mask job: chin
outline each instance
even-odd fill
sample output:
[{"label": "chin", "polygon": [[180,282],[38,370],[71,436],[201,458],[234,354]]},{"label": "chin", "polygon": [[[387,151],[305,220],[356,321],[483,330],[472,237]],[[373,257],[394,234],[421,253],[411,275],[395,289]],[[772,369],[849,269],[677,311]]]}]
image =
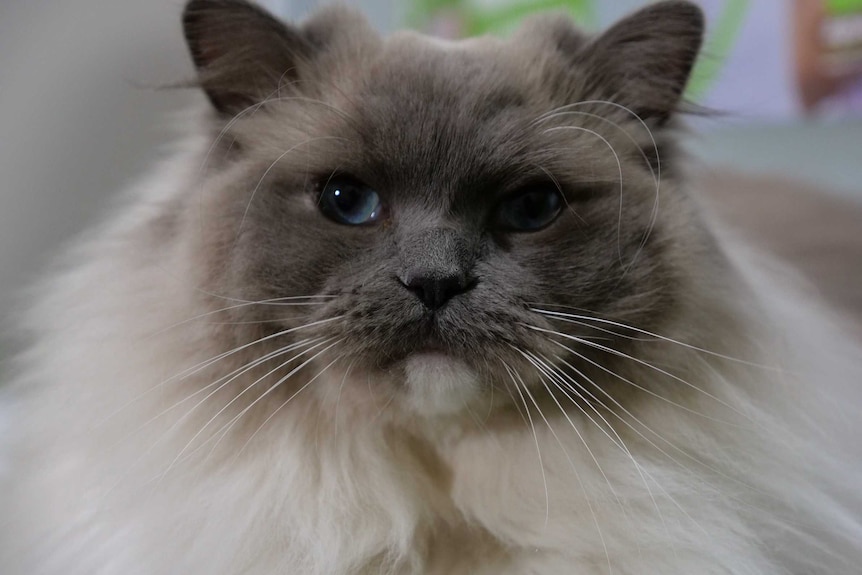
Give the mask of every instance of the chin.
[{"label": "chin", "polygon": [[441,352],[420,352],[409,355],[403,362],[404,385],[403,390],[406,403],[411,410],[421,415],[449,415],[468,410],[481,394],[482,389],[478,373],[471,367],[461,360]]}]

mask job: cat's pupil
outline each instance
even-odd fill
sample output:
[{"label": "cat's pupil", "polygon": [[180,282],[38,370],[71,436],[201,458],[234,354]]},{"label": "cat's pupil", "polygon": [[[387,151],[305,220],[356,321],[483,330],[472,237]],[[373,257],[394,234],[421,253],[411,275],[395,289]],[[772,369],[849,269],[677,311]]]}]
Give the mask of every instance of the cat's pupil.
[{"label": "cat's pupil", "polygon": [[498,222],[503,228],[516,231],[534,231],[543,228],[549,224],[559,215],[562,205],[562,198],[556,189],[550,189],[541,188],[522,193],[504,202],[499,209]]},{"label": "cat's pupil", "polygon": [[523,202],[524,209],[526,217],[531,220],[536,220],[541,219],[542,215],[551,209],[552,209],[553,197],[545,194],[532,193],[525,196]]},{"label": "cat's pupil", "polygon": [[345,189],[339,189],[334,191],[335,200],[340,210],[349,213],[355,211],[357,207],[361,202],[361,194],[354,188],[347,188]]}]

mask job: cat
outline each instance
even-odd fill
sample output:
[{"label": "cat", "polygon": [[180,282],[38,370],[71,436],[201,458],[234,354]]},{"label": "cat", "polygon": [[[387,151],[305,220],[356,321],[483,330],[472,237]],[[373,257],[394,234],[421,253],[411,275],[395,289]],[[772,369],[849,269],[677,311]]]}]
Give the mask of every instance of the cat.
[{"label": "cat", "polygon": [[77,243],[39,291],[25,325],[34,341],[22,358],[9,400],[15,407],[12,477],[4,492],[0,568],[3,574],[406,574],[829,574],[857,572],[862,556],[859,349],[812,297],[797,293],[782,271],[711,221],[688,184],[679,142],[684,89],[701,47],[705,21],[698,7],[682,0],[652,3],[597,35],[586,34],[560,13],[529,18],[508,40],[485,37],[449,43],[406,31],[382,39],[358,13],[345,8],[325,8],[300,25],[285,24],[243,0],[191,0],[183,13],[184,30],[207,109],[189,118],[190,138],[153,176],[138,185],[111,219]]}]

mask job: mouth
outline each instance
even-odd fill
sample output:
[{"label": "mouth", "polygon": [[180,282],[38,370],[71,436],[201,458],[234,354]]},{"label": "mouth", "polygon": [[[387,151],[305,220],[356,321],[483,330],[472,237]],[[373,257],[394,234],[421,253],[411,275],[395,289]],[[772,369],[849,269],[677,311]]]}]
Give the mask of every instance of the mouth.
[{"label": "mouth", "polygon": [[446,341],[435,327],[422,325],[416,327],[420,329],[412,329],[405,333],[399,333],[392,336],[387,346],[391,350],[387,354],[392,363],[404,363],[413,357],[424,356],[430,356],[447,357],[453,360],[462,356],[458,349]]},{"label": "mouth", "polygon": [[362,362],[382,371],[392,371],[400,369],[409,358],[416,356],[434,355],[447,358],[452,361],[458,360],[481,371],[491,355],[495,356],[507,349],[506,343],[510,338],[500,329],[492,330],[475,327],[477,320],[465,313],[459,316],[448,315],[411,317],[390,325],[359,325],[355,332],[349,333],[351,345]]},{"label": "mouth", "polygon": [[449,347],[436,340],[423,342],[406,353],[406,356],[420,355],[427,354],[446,356],[450,356],[454,354]]},{"label": "mouth", "polygon": [[417,361],[426,361],[441,365],[447,362],[463,361],[458,353],[451,349],[441,344],[424,342],[414,346],[400,345],[398,351],[394,353],[388,353],[383,361],[378,361],[377,365],[388,372],[402,370],[406,370],[408,365]]}]

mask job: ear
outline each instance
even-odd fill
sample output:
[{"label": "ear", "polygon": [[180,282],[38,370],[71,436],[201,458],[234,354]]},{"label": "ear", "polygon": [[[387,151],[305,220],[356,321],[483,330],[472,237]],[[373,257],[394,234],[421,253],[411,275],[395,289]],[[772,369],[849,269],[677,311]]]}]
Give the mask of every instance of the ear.
[{"label": "ear", "polygon": [[588,84],[599,92],[610,96],[618,103],[629,107],[644,118],[652,118],[662,122],[668,119],[678,106],[701,47],[704,33],[704,19],[702,11],[695,4],[684,1],[665,1],[653,4],[620,21],[585,47],[579,58],[585,67]]},{"label": "ear", "polygon": [[301,30],[281,22],[262,9],[243,0],[191,0],[185,8],[182,19],[185,37],[199,76],[200,85],[215,108],[222,113],[233,115],[253,104],[261,101],[298,77],[298,69],[307,63],[319,47]]}]

